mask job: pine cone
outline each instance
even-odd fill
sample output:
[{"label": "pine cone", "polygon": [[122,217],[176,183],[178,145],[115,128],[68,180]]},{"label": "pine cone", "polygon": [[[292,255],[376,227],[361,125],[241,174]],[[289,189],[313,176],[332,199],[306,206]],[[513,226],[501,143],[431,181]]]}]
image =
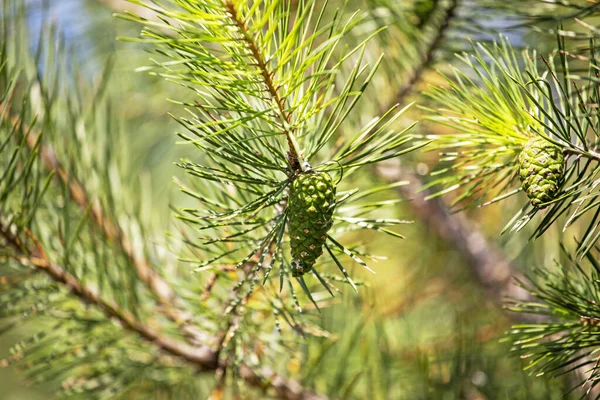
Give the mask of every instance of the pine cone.
[{"label": "pine cone", "polygon": [[298,175],[292,183],[289,196],[289,231],[291,239],[292,273],[295,278],[311,271],[317,259],[323,253],[323,246],[327,237],[326,235],[332,224],[332,218],[335,202],[336,188],[329,174],[323,172],[309,171]]},{"label": "pine cone", "polygon": [[531,139],[526,143],[518,157],[519,165],[519,175],[522,183],[522,187],[534,207],[541,209],[541,204],[552,200],[558,192],[564,171],[564,157],[560,148],[540,137],[536,137]]}]

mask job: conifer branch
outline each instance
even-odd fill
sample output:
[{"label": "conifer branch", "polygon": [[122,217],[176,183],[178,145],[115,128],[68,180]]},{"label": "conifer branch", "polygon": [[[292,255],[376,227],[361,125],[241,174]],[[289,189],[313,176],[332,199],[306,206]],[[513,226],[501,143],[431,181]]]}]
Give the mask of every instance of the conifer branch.
[{"label": "conifer branch", "polygon": [[[188,318],[175,305],[178,300],[170,285],[157,273],[152,268],[148,260],[142,255],[137,254],[134,250],[130,240],[116,223],[110,220],[97,199],[90,199],[88,193],[83,184],[69,174],[56,157],[56,153],[50,144],[40,144],[39,149],[39,154],[45,168],[49,171],[54,171],[64,184],[68,185],[72,198],[82,210],[86,210],[91,202],[92,206],[89,214],[92,220],[102,231],[110,242],[117,244],[130,259],[141,282],[145,284],[154,295],[161,307],[160,311],[177,324],[183,324]],[[23,124],[23,130],[30,132],[26,139],[26,143],[32,151],[37,145],[40,133]],[[14,127],[22,123],[17,116],[10,116],[6,113],[5,117]],[[190,334],[193,329],[187,329]]]},{"label": "conifer branch", "polygon": [[0,227],[0,235],[8,246],[12,247],[15,252],[15,258],[24,265],[29,264],[45,273],[57,283],[68,287],[71,292],[85,303],[92,304],[99,308],[107,317],[116,319],[127,329],[138,334],[144,339],[153,343],[169,354],[179,357],[203,370],[212,370],[217,368],[218,362],[218,355],[207,346],[192,346],[173,340],[141,322],[131,314],[121,309],[115,304],[103,298],[95,291],[84,284],[72,274],[68,273],[65,269],[49,260],[39,242],[32,233],[28,233],[35,246],[31,249],[24,245],[24,239],[11,232],[10,227]]},{"label": "conifer branch", "polygon": [[258,68],[264,84],[268,92],[279,111],[279,115],[282,125],[282,130],[286,136],[289,148],[290,156],[290,165],[294,168],[304,169],[299,146],[294,136],[293,130],[291,127],[291,113],[286,111],[285,100],[279,93],[272,79],[272,72],[268,70],[267,62],[264,58],[255,40],[250,33],[248,28],[236,9],[235,4],[229,0],[225,0],[224,4],[228,11],[244,41],[245,41]]},{"label": "conifer branch", "polygon": [[[402,180],[410,181],[410,185],[398,186],[396,189],[400,196],[411,199],[407,204],[417,213],[430,229],[460,252],[472,268],[476,279],[489,294],[495,305],[502,306],[504,296],[514,273],[514,267],[494,245],[490,243],[480,231],[463,214],[450,214],[446,203],[438,199],[427,200],[428,192],[421,189],[425,186],[420,177],[405,167],[395,169],[391,171],[387,168],[382,167],[373,169],[377,175],[391,182]],[[400,104],[406,103],[406,98],[414,92],[415,88],[421,81],[424,72],[431,68],[435,60],[434,55],[442,43],[460,4],[460,0],[452,0],[445,10],[443,22],[439,27],[434,37],[429,43],[420,62],[394,96],[394,102]],[[528,317],[511,313],[511,317],[521,320]],[[391,104],[384,104],[380,110],[388,110]]]},{"label": "conifer branch", "polygon": [[[404,104],[406,101],[406,97],[413,93],[415,87],[421,80],[423,74],[432,66],[435,61],[435,53],[440,47],[444,40],[446,33],[450,27],[452,21],[456,16],[457,10],[460,4],[460,0],[451,0],[444,10],[444,14],[442,18],[442,23],[436,28],[436,32],[434,36],[430,41],[423,54],[422,58],[415,68],[411,71],[409,76],[396,92],[393,103],[398,104]],[[389,103],[380,109],[383,111],[389,109]]]},{"label": "conifer branch", "polygon": [[[16,258],[23,264],[28,264],[44,272],[57,283],[65,286],[86,304],[94,304],[108,317],[119,321],[124,327],[157,346],[167,353],[182,359],[195,368],[201,371],[210,371],[226,367],[223,361],[219,361],[221,346],[214,350],[208,345],[199,343],[197,329],[186,322],[190,319],[175,304],[180,301],[170,285],[152,269],[145,257],[135,254],[129,240],[120,227],[108,218],[97,200],[91,199],[82,183],[70,176],[58,160],[52,146],[38,143],[40,133],[23,124],[18,117],[6,114],[5,118],[17,127],[20,123],[22,130],[30,132],[25,141],[30,149],[38,148],[39,156],[47,170],[54,171],[69,188],[72,198],[82,209],[86,209],[91,200],[92,206],[90,214],[92,219],[102,230],[109,241],[119,244],[123,250],[131,260],[141,281],[152,291],[161,307],[158,310],[178,325],[187,335],[192,337],[191,344],[181,342],[164,335],[141,322],[131,314],[121,309],[115,304],[99,296],[97,292],[85,285],[59,265],[49,261],[40,244],[30,232],[29,236],[37,246],[33,251],[25,248],[21,239],[11,233],[9,227],[0,227],[0,235],[14,250],[19,252]],[[277,375],[271,370],[265,367],[258,373],[246,365],[240,365],[240,375],[248,384],[265,390],[271,388],[282,400],[327,400],[325,396],[308,391],[296,382]],[[213,343],[221,343],[228,329],[209,342]],[[215,279],[209,282],[204,295],[210,291],[216,280],[216,274]],[[219,270],[235,270],[235,266],[222,265]],[[256,264],[256,260],[248,260],[247,268],[253,268]]]},{"label": "conifer branch", "polygon": [[[190,345],[173,339],[148,326],[131,314],[121,309],[115,304],[103,298],[95,291],[86,285],[59,265],[50,261],[40,243],[30,231],[27,236],[34,244],[33,248],[26,247],[24,240],[13,233],[9,227],[0,226],[0,238],[15,251],[14,258],[24,265],[30,265],[43,272],[55,282],[65,286],[77,297],[87,304],[92,304],[98,308],[108,317],[120,322],[123,327],[155,345],[166,353],[179,358],[200,371],[213,371],[227,366],[219,359],[219,352],[212,349],[207,345]],[[278,375],[269,368],[263,368],[258,372],[243,363],[240,367],[240,376],[250,385],[265,390],[272,389],[281,400],[327,400],[326,396],[315,393],[302,387],[298,382],[286,379]]]}]

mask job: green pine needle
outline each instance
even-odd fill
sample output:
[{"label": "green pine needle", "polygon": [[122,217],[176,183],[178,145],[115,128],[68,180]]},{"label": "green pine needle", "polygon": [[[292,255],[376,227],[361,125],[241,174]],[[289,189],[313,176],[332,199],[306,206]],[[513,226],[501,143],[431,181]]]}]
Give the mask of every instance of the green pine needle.
[{"label": "green pine needle", "polygon": [[[183,160],[178,164],[189,176],[189,185],[180,184],[181,190],[201,202],[201,207],[180,209],[177,216],[193,229],[202,231],[202,236],[197,239],[210,258],[198,260],[197,270],[205,272],[213,261],[240,267],[255,261],[264,271],[263,285],[267,281],[278,255],[288,256],[280,248],[289,246],[289,241],[280,228],[283,221],[278,216],[285,216],[289,188],[296,175],[310,169],[330,171],[336,180],[346,178],[364,166],[390,159],[420,148],[423,144],[411,145],[408,129],[398,132],[390,127],[408,107],[398,110],[394,108],[372,121],[350,138],[339,137],[339,129],[357,104],[381,62],[381,57],[372,65],[362,62],[366,45],[377,32],[367,36],[354,47],[340,47],[340,43],[364,18],[355,14],[348,19],[344,9],[336,10],[331,14],[326,2],[300,1],[294,10],[288,0],[265,1],[209,0],[199,3],[186,0],[173,0],[146,6],[158,14],[160,22],[150,22],[129,13],[120,17],[146,25],[137,41],[150,44],[157,54],[153,66],[141,68],[193,91],[198,97],[193,103],[181,103],[188,116],[176,118],[188,132],[178,134],[185,142],[199,149],[200,161]],[[395,223],[363,214],[396,203],[392,200],[373,206],[353,204],[363,196],[346,193],[333,207],[345,202],[345,207],[337,210],[338,217],[331,232],[341,233],[355,229],[371,229],[397,237],[403,236],[384,227]],[[361,258],[332,238],[333,243],[354,261],[372,271]],[[338,71],[349,66],[350,70],[341,86],[338,80]],[[368,189],[364,195],[391,189],[395,184],[377,189]],[[330,291],[327,281],[317,275],[317,281]],[[280,279],[287,275],[282,269]]]}]

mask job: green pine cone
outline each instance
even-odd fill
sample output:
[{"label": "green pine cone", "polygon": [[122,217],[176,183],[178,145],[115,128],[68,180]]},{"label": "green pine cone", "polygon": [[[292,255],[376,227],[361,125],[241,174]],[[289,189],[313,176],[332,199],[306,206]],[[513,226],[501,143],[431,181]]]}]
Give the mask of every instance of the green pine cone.
[{"label": "green pine cone", "polygon": [[291,241],[292,273],[295,278],[311,271],[317,259],[322,253],[327,234],[332,225],[332,217],[335,204],[336,188],[329,174],[324,172],[308,171],[297,176],[292,183],[289,195],[289,212],[288,216],[289,230]]},{"label": "green pine cone", "polygon": [[541,204],[551,201],[555,197],[559,190],[559,186],[563,177],[564,169],[564,157],[560,148],[540,137],[536,137],[531,139],[526,143],[518,157],[519,165],[519,175],[522,183],[522,187],[529,198],[533,206],[539,209],[544,208]]}]

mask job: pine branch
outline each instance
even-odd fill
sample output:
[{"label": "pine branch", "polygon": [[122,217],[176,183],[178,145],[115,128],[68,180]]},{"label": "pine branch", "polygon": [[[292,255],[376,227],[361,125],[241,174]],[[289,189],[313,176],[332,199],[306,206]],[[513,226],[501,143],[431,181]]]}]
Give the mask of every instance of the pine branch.
[{"label": "pine branch", "polygon": [[[142,69],[165,77],[200,95],[199,101],[183,104],[191,107],[192,118],[178,118],[191,136],[180,134],[183,139],[199,148],[206,159],[198,163],[184,160],[178,164],[190,175],[207,183],[191,189],[182,185],[180,190],[203,202],[203,209],[180,209],[178,217],[196,229],[214,231],[215,238],[203,241],[204,252],[220,254],[221,261],[232,262],[239,268],[256,255],[264,259],[265,249],[277,231],[281,231],[276,248],[289,242],[280,228],[290,217],[286,199],[294,181],[307,168],[313,173],[337,174],[345,178],[363,166],[399,156],[421,146],[403,147],[411,140],[404,133],[386,129],[404,110],[389,109],[390,121],[378,125],[378,118],[351,138],[345,138],[337,150],[327,145],[357,103],[381,61],[380,57],[372,66],[362,62],[366,43],[376,32],[354,47],[343,47],[341,55],[335,52],[340,42],[361,19],[353,17],[343,20],[343,10],[337,11],[329,22],[325,20],[326,11],[312,1],[301,3],[293,13],[287,1],[264,3],[213,1],[182,10],[150,6],[157,14],[160,21],[154,24],[129,13],[119,16],[145,25],[139,38],[122,38],[152,44],[161,57],[168,57],[167,61],[154,61],[155,66]],[[344,229],[352,225],[398,235],[380,226],[391,222],[335,219]],[[339,68],[350,61],[353,68],[338,92],[334,91]],[[369,269],[356,253],[336,243],[336,248],[362,266]],[[204,270],[215,264],[216,258],[212,254],[208,261],[203,259],[197,270]],[[374,125],[379,128],[369,140],[362,140]],[[213,20],[228,20],[232,29],[227,29]],[[232,249],[224,245],[234,240],[241,244]],[[232,197],[227,186],[234,187],[236,196]],[[281,139],[284,135],[288,146],[285,150]],[[330,199],[329,208],[334,211],[334,199]],[[278,206],[282,211],[269,212]],[[184,21],[177,26],[172,21]],[[315,244],[310,248],[318,252]]]},{"label": "pine branch", "polygon": [[7,244],[12,247],[15,252],[15,258],[24,265],[31,265],[45,273],[56,282],[69,288],[71,292],[85,303],[96,305],[107,317],[116,319],[127,329],[138,334],[143,338],[153,343],[168,353],[180,357],[190,363],[197,366],[202,370],[213,370],[217,368],[219,356],[206,345],[199,347],[187,345],[165,336],[138,320],[131,314],[121,309],[115,304],[99,296],[99,294],[87,286],[63,268],[49,260],[39,242],[31,232],[28,237],[34,242],[35,248],[31,249],[26,246],[24,239],[11,232],[10,227],[0,227],[0,234]]},{"label": "pine branch", "polygon": [[[22,225],[13,224],[14,212],[10,212],[3,221],[7,224],[1,227],[0,236],[10,246],[3,246],[2,258],[3,264],[16,257],[23,267],[31,267],[44,273],[59,286],[67,287],[73,295],[80,299],[82,305],[91,304],[110,319],[117,321],[127,330],[159,347],[166,354],[176,356],[193,370],[210,371],[228,367],[243,370],[247,383],[267,392],[273,392],[284,399],[327,399],[300,386],[297,382],[280,377],[268,369],[255,370],[255,366],[244,364],[228,365],[230,360],[220,357],[222,349],[213,349],[207,345],[217,343],[219,336],[205,337],[198,335],[187,343],[166,332],[172,327],[166,324],[164,331],[158,330],[155,326],[140,319],[140,315],[164,314],[189,335],[192,327],[187,324],[188,318],[177,308],[184,300],[179,298],[171,285],[153,270],[145,256],[141,256],[132,248],[132,242],[120,227],[101,206],[100,200],[91,197],[81,181],[77,180],[57,157],[59,153],[50,145],[42,141],[42,135],[33,117],[29,125],[23,122],[29,115],[29,104],[25,102],[19,116],[11,116],[10,95],[0,100],[0,121],[3,125],[2,152],[5,157],[13,150],[12,146],[4,147],[16,141],[14,152],[27,160],[37,160],[27,164],[2,165],[9,169],[9,180],[14,171],[19,171],[21,176],[29,176],[31,168],[35,167],[35,174],[43,175],[45,170],[52,172],[49,176],[57,175],[58,179],[48,179],[48,185],[56,187],[75,211],[82,211],[77,225],[82,226],[88,221],[94,233],[101,231],[101,239],[117,250],[116,254],[125,256],[131,261],[121,264],[126,268],[133,264],[137,278],[155,295],[159,306],[154,314],[153,303],[145,303],[147,314],[132,307],[131,311],[116,302],[103,297],[102,283],[85,273],[87,266],[83,264],[82,269],[66,264],[61,265],[47,257],[39,241],[30,232],[30,239],[36,244],[35,248],[24,248],[25,240],[16,236],[16,232]],[[33,201],[35,207],[44,191],[32,185],[26,186],[25,195],[9,189],[16,187],[7,180],[8,194],[18,198],[29,198],[34,193],[39,196],[37,201]],[[70,249],[73,242],[80,238],[77,230],[71,239],[62,237],[61,222],[59,218],[57,232],[63,248]],[[94,258],[102,250],[92,249],[91,253],[98,270],[102,264],[102,256]],[[0,63],[0,71],[8,77],[8,83],[15,82],[14,74],[6,73],[5,64]],[[45,120],[44,132],[57,130]],[[10,200],[6,205],[17,209],[21,203]],[[6,258],[5,254],[10,247],[16,253]],[[3,310],[2,316],[11,315],[11,309]],[[26,78],[19,84],[29,89]],[[86,376],[79,377],[75,366],[75,376],[84,381]],[[10,297],[1,299],[11,305]],[[49,205],[56,206],[56,201],[49,200]],[[90,332],[91,346],[95,342]],[[47,301],[42,296],[39,301]],[[74,368],[70,364],[64,368]],[[2,57],[7,55],[0,51]]]},{"label": "pine branch", "polygon": [[[191,346],[175,340],[146,325],[137,319],[131,314],[121,309],[115,304],[99,296],[97,292],[87,286],[60,266],[49,261],[38,240],[29,231],[29,238],[35,243],[35,249],[31,250],[26,248],[22,239],[11,233],[11,229],[0,227],[0,235],[16,252],[15,259],[24,265],[30,265],[46,273],[52,280],[69,288],[71,292],[86,304],[91,304],[97,307],[108,317],[118,321],[127,329],[160,348],[164,352],[182,359],[192,367],[204,372],[211,371],[228,367],[224,361],[219,361],[219,352],[211,349],[209,345]],[[295,381],[286,379],[278,375],[268,368],[261,368],[258,372],[243,363],[240,367],[240,376],[250,385],[266,390],[270,389],[274,391],[280,399],[289,400],[326,400],[327,397],[305,389]]]},{"label": "pine branch", "polygon": [[[455,129],[451,134],[427,136],[433,141],[430,150],[438,151],[442,157],[438,170],[431,174],[437,176],[428,186],[437,187],[435,197],[454,191],[457,195],[451,205],[463,207],[484,206],[503,200],[522,191],[530,200],[507,224],[502,232],[519,232],[546,209],[531,238],[541,237],[562,215],[567,215],[565,228],[597,209],[597,195],[595,181],[598,170],[597,146],[600,127],[596,106],[598,95],[597,67],[593,58],[589,59],[584,69],[587,75],[577,75],[572,68],[580,61],[567,59],[564,38],[559,36],[558,51],[549,58],[540,56],[534,51],[523,51],[519,55],[504,36],[492,45],[475,44],[471,53],[464,53],[459,59],[469,68],[465,71],[454,69],[454,78],[446,77],[449,85],[448,89],[432,88],[428,96],[445,107],[436,110],[426,109],[431,115],[431,120]],[[578,249],[579,254],[584,254],[592,248],[598,236],[595,232],[600,223],[597,213],[589,223]],[[531,183],[542,175],[549,178],[540,186]],[[595,45],[592,39],[585,51],[594,55]],[[545,171],[548,167],[554,171],[546,175]],[[542,152],[536,157],[537,148]]]},{"label": "pine branch", "polygon": [[[208,345],[199,343],[197,339],[193,340],[193,345],[182,343],[164,335],[139,321],[131,314],[121,309],[115,304],[104,299],[60,266],[48,260],[36,239],[30,234],[31,238],[38,247],[34,250],[23,250],[23,241],[11,233],[9,228],[0,227],[0,234],[9,245],[18,252],[18,262],[31,265],[44,272],[57,283],[67,286],[71,292],[85,303],[96,305],[107,317],[117,319],[124,327],[157,346],[167,353],[179,357],[201,371],[210,371],[228,367],[223,362],[219,362],[219,355],[222,345],[215,351]],[[164,314],[190,335],[199,337],[195,327],[187,323],[189,317],[176,308],[176,303],[181,301],[168,283],[150,267],[145,257],[135,254],[127,237],[119,227],[106,217],[99,202],[91,200],[93,205],[90,214],[93,220],[105,233],[108,240],[120,244],[122,248],[131,259],[140,280],[150,288],[162,307],[157,310]],[[289,400],[327,400],[325,396],[306,390],[295,381],[287,379],[276,374],[268,368],[264,368],[257,372],[243,364],[240,368],[240,375],[250,385],[265,389],[270,388],[275,391],[280,399]],[[21,125],[21,128],[29,132],[25,143],[33,150],[38,146],[39,156],[47,170],[54,171],[69,188],[73,199],[84,211],[90,203],[85,186],[69,175],[56,158],[56,154],[50,145],[38,143],[39,133],[22,123],[17,116],[6,116],[14,126]],[[209,342],[222,342],[227,330]],[[253,269],[256,265],[256,261],[248,261],[248,268]],[[225,265],[218,268],[222,270],[232,269]]]},{"label": "pine branch", "polygon": [[[186,330],[188,334],[193,334],[196,329],[184,323],[190,318],[185,313],[178,309],[180,302],[170,285],[156,272],[152,268],[148,260],[142,255],[134,251],[131,242],[115,221],[110,220],[97,199],[90,199],[88,193],[83,184],[69,174],[56,157],[56,153],[51,145],[44,143],[39,146],[39,155],[47,171],[54,171],[64,184],[68,185],[72,198],[82,210],[86,210],[91,203],[91,210],[88,214],[93,222],[103,231],[108,241],[117,244],[131,260],[139,279],[151,290],[161,307],[159,311]],[[29,133],[25,141],[32,151],[38,144],[40,132],[21,122],[18,116],[11,116],[7,113],[3,116],[14,126],[21,125],[23,129]]]},{"label": "pine branch", "polygon": [[[409,170],[407,166],[392,169],[383,167],[373,169],[376,175],[390,182],[401,181],[410,181],[410,185],[397,186],[396,190],[400,196],[412,200],[407,203],[411,208],[427,225],[430,230],[436,232],[437,236],[449,243],[460,252],[471,267],[477,280],[486,291],[497,306],[502,307],[503,299],[509,289],[512,277],[515,273],[515,269],[511,262],[507,260],[500,250],[486,239],[484,235],[462,214],[448,212],[448,205],[441,199],[426,200],[432,194],[427,190],[423,190],[425,184],[418,175]],[[394,103],[405,104],[406,98],[413,94],[417,85],[421,82],[424,73],[435,64],[435,54],[443,42],[446,33],[450,27],[460,4],[460,0],[452,0],[445,10],[442,22],[433,38],[429,43],[420,62],[394,96]],[[510,312],[509,316],[521,320],[528,317]],[[388,109],[391,104],[384,104],[379,108],[383,110]]]},{"label": "pine branch", "polygon": [[[450,0],[450,4],[446,5],[441,19],[442,23],[435,27],[436,31],[423,53],[422,59],[416,65],[416,67],[409,72],[409,76],[400,87],[393,96],[394,100],[391,104],[405,104],[407,99],[414,91],[415,86],[421,81],[422,75],[434,65],[435,61],[435,54],[443,43],[447,32],[450,27],[452,22],[455,17],[460,4],[460,0]],[[388,104],[381,107],[381,113],[387,109]],[[443,2],[438,3],[443,6]]]},{"label": "pine branch", "polygon": [[[24,239],[11,232],[10,227],[0,227],[0,235],[7,245],[13,248],[15,259],[25,265],[30,265],[42,271],[54,281],[69,288],[70,292],[87,304],[91,304],[97,307],[108,317],[120,322],[123,327],[155,345],[166,353],[180,358],[200,371],[211,371],[226,367],[219,359],[219,354],[207,345],[191,346],[175,340],[146,325],[131,314],[121,309],[115,304],[101,297],[94,291],[60,266],[50,261],[38,241],[30,231],[27,236],[35,244],[32,249],[26,247]],[[326,400],[327,397],[307,390],[296,382],[279,376],[268,368],[264,368],[257,372],[245,365],[241,365],[240,375],[248,384],[265,390],[271,388],[281,400]]]},{"label": "pine branch", "polygon": [[268,92],[279,111],[279,115],[282,125],[282,129],[286,137],[288,143],[290,156],[290,165],[300,168],[300,171],[304,169],[300,150],[291,127],[292,122],[291,117],[291,112],[286,111],[285,99],[281,96],[274,83],[272,78],[273,74],[269,69],[261,51],[260,51],[256,42],[242,18],[239,14],[233,2],[229,0],[225,0],[224,3],[239,32],[240,32],[249,49],[263,80]]}]

